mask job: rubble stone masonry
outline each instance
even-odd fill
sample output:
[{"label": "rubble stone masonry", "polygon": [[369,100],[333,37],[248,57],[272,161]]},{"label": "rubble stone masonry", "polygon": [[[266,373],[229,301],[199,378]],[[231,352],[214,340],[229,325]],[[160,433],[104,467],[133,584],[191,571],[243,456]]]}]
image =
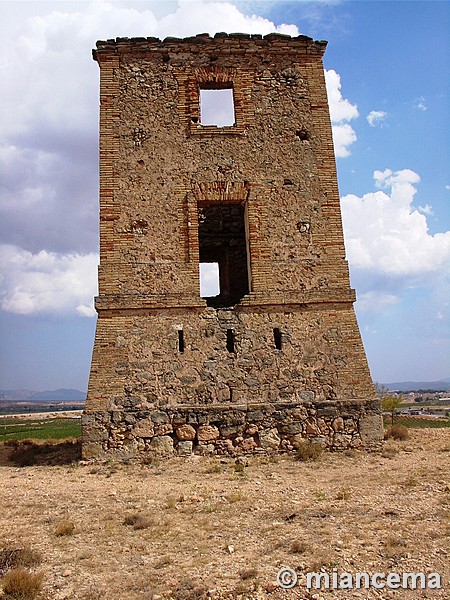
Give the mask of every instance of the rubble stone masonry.
[{"label": "rubble stone masonry", "polygon": [[[336,172],[322,58],[327,43],[303,36],[218,34],[213,38],[205,34],[185,39],[123,38],[98,42],[93,54],[100,67],[100,247],[98,319],[83,429],[83,457],[132,456],[146,452],[188,455],[193,452],[238,454],[293,449],[305,438],[313,438],[332,450],[353,447],[377,448],[382,440],[382,422],[355,316],[344,247]],[[201,90],[232,90],[234,124],[202,124]],[[200,297],[199,263],[218,264],[220,292],[214,297]]]}]

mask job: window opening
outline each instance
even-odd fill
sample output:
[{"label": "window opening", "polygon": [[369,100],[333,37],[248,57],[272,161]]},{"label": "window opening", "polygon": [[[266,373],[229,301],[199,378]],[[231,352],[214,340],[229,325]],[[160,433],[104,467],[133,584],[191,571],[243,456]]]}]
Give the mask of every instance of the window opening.
[{"label": "window opening", "polygon": [[235,125],[235,116],[233,92],[232,87],[220,88],[200,87],[199,92],[200,116],[200,124],[203,126],[210,126],[223,127]]},{"label": "window opening", "polygon": [[227,351],[231,353],[235,351],[235,346],[234,333],[232,329],[227,329],[227,334],[226,343]]},{"label": "window opening", "polygon": [[273,331],[275,348],[278,350],[281,350],[282,348],[282,334],[279,328],[274,328]]},{"label": "window opening", "polygon": [[199,264],[200,286],[200,294],[202,298],[208,298],[218,296],[220,292],[219,264],[216,262],[204,262]]},{"label": "window opening", "polygon": [[[235,306],[249,291],[249,284],[245,216],[245,211],[243,206],[239,204],[217,204],[199,207],[198,214],[199,257],[201,279],[203,271],[212,273],[214,268],[218,270],[218,287],[216,295],[211,292],[205,292],[201,283],[201,296],[206,299],[207,305],[217,308]],[[210,263],[207,268],[201,265],[205,263]],[[211,267],[211,263],[217,265],[217,267]]]},{"label": "window opening", "polygon": [[183,353],[185,348],[184,339],[184,331],[182,330],[178,330],[178,349],[180,353]]}]

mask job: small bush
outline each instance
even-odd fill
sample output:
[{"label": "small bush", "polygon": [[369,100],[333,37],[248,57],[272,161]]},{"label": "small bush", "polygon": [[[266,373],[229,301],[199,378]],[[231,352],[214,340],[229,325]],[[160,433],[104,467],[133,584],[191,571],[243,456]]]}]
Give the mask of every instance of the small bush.
[{"label": "small bush", "polygon": [[166,503],[166,508],[170,510],[176,508],[177,504],[177,499],[171,496],[170,496],[166,498],[165,505]]},{"label": "small bush", "polygon": [[0,577],[8,571],[20,567],[32,567],[42,563],[42,557],[40,553],[28,547],[23,548],[3,548],[0,552]]},{"label": "small bush", "polygon": [[398,536],[390,536],[385,542],[385,550],[384,554],[390,558],[400,558],[406,555],[407,549],[407,542],[402,538]]},{"label": "small bush", "polygon": [[173,591],[174,593],[174,597],[178,600],[205,600],[208,596],[208,590],[202,583],[188,579],[184,579],[179,581]]},{"label": "small bush", "polygon": [[246,498],[241,492],[237,491],[238,492],[231,493],[226,496],[226,499],[231,503],[236,503],[245,500]]},{"label": "small bush", "polygon": [[295,459],[299,461],[314,461],[319,459],[323,453],[323,449],[321,445],[314,441],[306,440],[298,444],[298,448],[295,454]]},{"label": "small bush", "polygon": [[348,500],[351,496],[351,490],[348,488],[342,488],[337,492],[336,497],[336,499],[339,500]]},{"label": "small bush", "polygon": [[41,590],[43,579],[43,573],[31,573],[23,567],[19,567],[8,572],[1,581],[5,599],[10,600],[33,600]]},{"label": "small bush", "polygon": [[242,570],[240,573],[240,578],[243,580],[255,579],[257,577],[258,573],[258,569],[256,568],[249,568]]},{"label": "small bush", "polygon": [[134,529],[137,530],[147,529],[153,525],[153,520],[149,517],[143,514],[139,513],[134,513],[136,514],[127,515],[124,520],[125,525],[133,526]]},{"label": "small bush", "polygon": [[223,471],[222,467],[219,462],[215,461],[216,462],[212,462],[206,467],[205,472],[206,474],[210,474],[219,473]]},{"label": "small bush", "polygon": [[290,550],[292,554],[303,554],[308,548],[308,546],[304,542],[297,540],[295,540],[292,544]]},{"label": "small bush", "polygon": [[55,535],[59,537],[72,535],[73,534],[75,530],[75,526],[72,521],[66,519],[62,519],[64,520],[59,521],[55,529]]},{"label": "small bush", "polygon": [[389,428],[385,433],[384,437],[386,440],[391,438],[397,440],[403,441],[409,439],[409,432],[406,426],[398,425],[394,425]]}]

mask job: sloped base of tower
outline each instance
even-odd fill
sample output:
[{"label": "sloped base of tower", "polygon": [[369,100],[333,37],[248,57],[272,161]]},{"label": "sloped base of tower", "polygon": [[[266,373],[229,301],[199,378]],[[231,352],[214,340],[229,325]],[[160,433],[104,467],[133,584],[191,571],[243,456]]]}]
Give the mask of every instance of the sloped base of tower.
[{"label": "sloped base of tower", "polygon": [[83,455],[85,459],[113,456],[120,459],[149,455],[168,457],[176,455],[187,456],[194,454],[242,455],[295,450],[305,440],[311,440],[332,451],[340,451],[352,448],[370,450],[380,449],[383,438],[383,424],[378,401],[345,400],[337,401],[233,405],[188,406],[124,412],[118,410],[83,414]]}]

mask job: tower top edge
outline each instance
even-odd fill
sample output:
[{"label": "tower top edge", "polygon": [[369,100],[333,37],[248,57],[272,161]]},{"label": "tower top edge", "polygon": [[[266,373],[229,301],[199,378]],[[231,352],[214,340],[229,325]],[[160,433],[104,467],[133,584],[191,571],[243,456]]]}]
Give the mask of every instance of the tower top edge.
[{"label": "tower top edge", "polygon": [[188,51],[219,52],[224,51],[231,54],[235,50],[253,50],[277,52],[290,51],[294,50],[299,52],[322,57],[327,45],[327,41],[323,40],[316,41],[309,37],[304,35],[293,37],[289,35],[277,33],[270,33],[266,35],[239,33],[222,33],[216,33],[213,37],[206,33],[199,34],[185,38],[167,37],[162,40],[155,37],[118,37],[114,39],[100,40],[96,42],[96,47],[93,51],[93,57],[96,61],[103,56],[134,52],[184,52]]}]

